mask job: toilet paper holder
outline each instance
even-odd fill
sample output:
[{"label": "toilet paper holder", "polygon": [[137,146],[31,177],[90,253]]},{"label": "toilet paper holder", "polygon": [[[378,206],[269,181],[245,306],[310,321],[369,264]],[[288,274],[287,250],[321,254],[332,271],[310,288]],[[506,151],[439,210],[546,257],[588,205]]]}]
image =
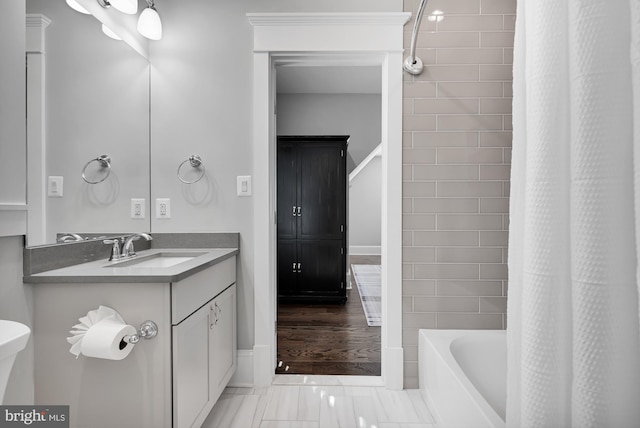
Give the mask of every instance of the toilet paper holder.
[{"label": "toilet paper holder", "polygon": [[153,338],[157,335],[158,331],[158,327],[155,322],[150,320],[145,320],[140,326],[136,334],[125,336],[123,339],[127,342],[132,344],[136,344],[143,338],[148,340]]}]

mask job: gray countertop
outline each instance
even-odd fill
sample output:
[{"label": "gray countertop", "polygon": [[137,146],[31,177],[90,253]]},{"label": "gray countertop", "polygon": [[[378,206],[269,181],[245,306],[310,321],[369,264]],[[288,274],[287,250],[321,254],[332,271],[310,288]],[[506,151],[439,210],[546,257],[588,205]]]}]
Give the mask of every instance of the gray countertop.
[{"label": "gray countertop", "polygon": [[[105,260],[98,260],[24,276],[22,282],[35,284],[58,283],[158,283],[177,282],[200,271],[223,261],[238,254],[240,249],[234,248],[163,248],[140,251],[137,256],[131,259],[112,262]],[[166,267],[151,267],[137,266],[131,262],[163,253],[170,253],[175,256],[182,252],[186,256],[196,253],[200,254],[191,259],[175,265]]]}]

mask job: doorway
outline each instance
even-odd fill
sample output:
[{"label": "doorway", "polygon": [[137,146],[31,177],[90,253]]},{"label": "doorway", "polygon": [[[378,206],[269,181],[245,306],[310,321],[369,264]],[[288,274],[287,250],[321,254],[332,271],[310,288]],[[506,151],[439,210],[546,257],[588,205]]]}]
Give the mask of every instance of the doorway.
[{"label": "doorway", "polygon": [[[371,280],[376,276],[370,274],[362,294],[359,289],[364,286],[362,266],[358,266],[357,285],[351,288],[347,274],[349,250],[347,237],[351,235],[347,219],[347,152],[351,139],[348,135],[315,136],[278,136],[277,147],[277,247],[277,285],[278,297],[277,320],[277,346],[278,364],[275,371],[280,374],[331,375],[360,375],[377,376],[381,375],[380,312],[380,293],[379,269],[377,288]],[[363,308],[370,312],[377,312],[376,325],[371,326]],[[369,126],[380,125],[379,114],[377,120],[367,120]],[[372,233],[380,235],[380,223]],[[288,120],[278,115],[278,124]],[[357,114],[352,114],[351,122],[356,122]],[[323,126],[331,126],[327,117]],[[352,128],[357,135],[357,125]],[[377,211],[381,210],[378,197],[378,202]],[[380,192],[379,185],[373,192]],[[368,259],[360,257],[363,262]]]},{"label": "doorway", "polygon": [[382,274],[382,365],[380,382],[390,389],[403,389],[402,308],[402,179],[402,48],[403,26],[411,14],[405,13],[340,14],[249,14],[248,18],[254,30],[253,132],[254,212],[255,343],[252,354],[254,386],[265,386],[273,383],[276,360],[276,343],[275,236],[275,69],[276,65],[289,62],[310,63],[320,60],[331,61],[333,65],[367,65],[381,67],[382,105],[382,215],[381,260],[385,268]]}]

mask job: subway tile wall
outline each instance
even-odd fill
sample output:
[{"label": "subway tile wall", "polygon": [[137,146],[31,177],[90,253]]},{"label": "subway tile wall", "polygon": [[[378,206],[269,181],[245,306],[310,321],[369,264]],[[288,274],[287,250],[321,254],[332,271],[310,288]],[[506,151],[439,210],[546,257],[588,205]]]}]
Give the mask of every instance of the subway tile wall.
[{"label": "subway tile wall", "polygon": [[[511,147],[511,127],[512,66],[516,0],[429,0],[423,16],[417,46],[417,54],[425,64],[424,72],[417,77],[404,72],[403,135],[403,344],[405,352],[405,388],[418,388],[418,330],[422,328],[455,329],[502,329],[506,327],[508,218]],[[405,53],[409,53],[414,20],[420,0],[404,0],[404,10],[412,13],[412,19],[405,27]],[[434,10],[443,12],[437,19]]]}]

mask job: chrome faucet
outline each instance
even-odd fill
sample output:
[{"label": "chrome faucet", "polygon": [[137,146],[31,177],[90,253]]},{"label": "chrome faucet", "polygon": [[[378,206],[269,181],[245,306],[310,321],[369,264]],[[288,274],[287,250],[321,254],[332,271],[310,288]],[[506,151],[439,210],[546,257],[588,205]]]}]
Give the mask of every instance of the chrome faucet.
[{"label": "chrome faucet", "polygon": [[136,256],[136,253],[134,247],[133,241],[137,240],[141,237],[148,241],[153,239],[149,234],[145,233],[134,233],[126,238],[123,245],[122,254],[123,258]]},{"label": "chrome faucet", "polygon": [[84,239],[83,237],[78,234],[74,233],[68,233],[61,236],[56,240],[61,243],[68,242],[83,241]]}]

